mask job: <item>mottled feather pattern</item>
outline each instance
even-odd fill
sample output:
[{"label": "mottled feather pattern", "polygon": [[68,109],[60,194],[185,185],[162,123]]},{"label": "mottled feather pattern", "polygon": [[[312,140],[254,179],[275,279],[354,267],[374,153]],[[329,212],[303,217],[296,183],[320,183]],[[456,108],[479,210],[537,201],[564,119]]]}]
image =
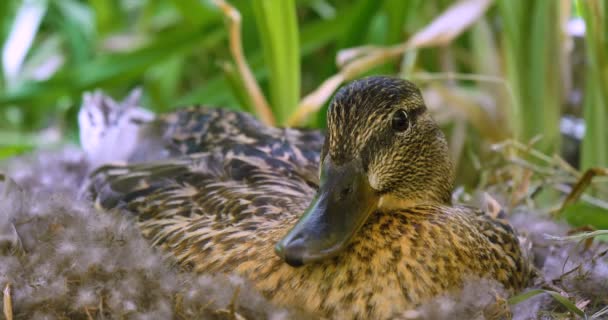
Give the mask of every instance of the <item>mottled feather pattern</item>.
[{"label": "mottled feather pattern", "polygon": [[144,124],[151,127],[165,127],[165,147],[178,157],[174,159],[124,165],[106,165],[93,172],[90,188],[101,205],[108,208],[119,207],[136,214],[142,231],[156,245],[162,246],[176,253],[178,260],[190,265],[193,258],[230,241],[242,241],[238,231],[263,232],[265,222],[284,223],[290,216],[293,222],[308,204],[313,196],[318,183],[317,170],[322,136],[317,132],[269,128],[261,125],[249,115],[217,109],[199,108],[189,108],[160,118],[154,123]]},{"label": "mottled feather pattern", "polygon": [[[185,267],[198,272],[238,273],[250,279],[260,291],[277,304],[298,307],[318,316],[339,319],[385,319],[397,316],[437,295],[454,291],[470,278],[492,278],[512,291],[523,288],[529,280],[530,271],[515,233],[506,221],[493,218],[476,209],[451,205],[452,172],[443,135],[430,118],[415,86],[398,87],[404,81],[384,82],[371,78],[345,88],[337,94],[328,113],[328,142],[324,145],[320,132],[266,127],[248,115],[220,109],[188,108],[157,118],[154,122],[143,124],[142,132],[153,133],[172,157],[137,163],[105,165],[92,173],[89,186],[92,195],[104,208],[118,208],[134,215],[141,231],[152,243],[170,253]],[[406,206],[380,208],[371,215],[343,252],[334,257],[297,268],[290,267],[274,253],[273,247],[295,223],[313,199],[319,184],[318,171],[320,161],[328,156],[337,163],[360,155],[371,180],[377,178],[378,192],[387,195],[386,201]],[[410,131],[398,137],[385,128],[390,114],[397,108],[407,108],[410,119]],[[408,199],[399,198],[399,194],[411,195]]]},{"label": "mottled feather pattern", "polygon": [[[516,290],[523,287],[528,281],[528,263],[522,259],[518,241],[507,224],[497,223],[479,211],[475,213],[464,207],[447,207],[430,204],[389,212],[375,213],[359,232],[345,252],[330,260],[296,269],[290,267],[273,256],[271,248],[272,244],[256,243],[257,250],[249,254],[237,270],[255,281],[264,294],[285,305],[306,305],[306,309],[316,311],[319,316],[332,316],[341,319],[393,318],[435,296],[461,286],[464,281],[480,278],[495,278],[509,290]],[[502,242],[503,247],[492,241],[496,235]],[[221,268],[213,271],[227,271]]]}]

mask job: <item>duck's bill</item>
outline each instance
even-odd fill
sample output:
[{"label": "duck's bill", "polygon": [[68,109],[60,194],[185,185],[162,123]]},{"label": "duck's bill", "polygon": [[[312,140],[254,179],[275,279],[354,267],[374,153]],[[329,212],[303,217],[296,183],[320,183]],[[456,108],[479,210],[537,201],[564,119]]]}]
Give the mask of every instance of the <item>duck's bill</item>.
[{"label": "duck's bill", "polygon": [[378,196],[371,187],[360,163],[352,162],[339,166],[333,165],[329,159],[323,165],[321,177],[321,186],[316,196],[305,213],[287,235],[276,244],[275,251],[285,262],[292,266],[298,266],[332,257],[338,254],[346,248],[352,238],[363,225],[371,213],[377,208]]}]

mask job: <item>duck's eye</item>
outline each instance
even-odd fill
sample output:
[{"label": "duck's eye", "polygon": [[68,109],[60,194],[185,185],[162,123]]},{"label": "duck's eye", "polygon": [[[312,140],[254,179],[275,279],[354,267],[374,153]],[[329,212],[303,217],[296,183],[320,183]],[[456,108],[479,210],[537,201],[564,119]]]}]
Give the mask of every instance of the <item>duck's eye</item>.
[{"label": "duck's eye", "polygon": [[409,125],[409,122],[407,114],[404,110],[397,110],[393,115],[391,124],[393,129],[398,132],[402,132],[408,129]]}]

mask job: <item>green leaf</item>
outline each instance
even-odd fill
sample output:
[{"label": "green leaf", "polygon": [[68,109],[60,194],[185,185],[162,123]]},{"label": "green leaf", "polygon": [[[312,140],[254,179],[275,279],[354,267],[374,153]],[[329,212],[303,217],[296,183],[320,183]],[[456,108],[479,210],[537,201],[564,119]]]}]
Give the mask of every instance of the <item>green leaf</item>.
[{"label": "green leaf", "polygon": [[89,4],[94,12],[96,30],[98,34],[102,35],[106,34],[123,26],[123,18],[120,13],[115,9],[120,7],[119,0],[88,0]]},{"label": "green leaf", "polygon": [[48,20],[53,22],[66,40],[70,50],[70,54],[75,64],[80,64],[89,60],[92,56],[94,52],[94,47],[92,44],[95,38],[95,33],[94,14],[90,7],[75,0],[64,0],[60,1],[51,1],[49,11]]},{"label": "green leaf", "polygon": [[0,160],[20,155],[30,151],[35,147],[32,145],[12,145],[6,146],[0,145]]},{"label": "green leaf", "polygon": [[175,1],[172,3],[176,6],[180,13],[190,24],[195,26],[200,25],[203,23],[207,23],[212,20],[219,22],[221,21],[221,16],[217,14],[217,11],[211,10],[210,7],[203,5],[203,1],[199,0],[181,0],[179,1]]},{"label": "green leaf", "polygon": [[205,33],[203,29],[192,29],[186,26],[158,37],[147,46],[129,53],[120,53],[101,56],[78,67],[64,70],[47,81],[39,82],[28,82],[13,92],[0,95],[0,105],[7,104],[16,104],[28,101],[52,100],[67,95],[79,94],[83,91],[106,85],[116,86],[121,83],[125,83],[137,78],[150,67],[170,57],[192,49],[195,45],[200,44],[200,36],[205,35],[203,43],[211,43],[218,42],[225,37],[225,33],[222,29],[212,33]]},{"label": "green leaf", "polygon": [[599,229],[608,229],[608,211],[604,209],[594,206],[588,203],[579,201],[579,202],[573,204],[568,206],[564,210],[563,215],[568,223],[574,226],[582,226],[591,225]]}]

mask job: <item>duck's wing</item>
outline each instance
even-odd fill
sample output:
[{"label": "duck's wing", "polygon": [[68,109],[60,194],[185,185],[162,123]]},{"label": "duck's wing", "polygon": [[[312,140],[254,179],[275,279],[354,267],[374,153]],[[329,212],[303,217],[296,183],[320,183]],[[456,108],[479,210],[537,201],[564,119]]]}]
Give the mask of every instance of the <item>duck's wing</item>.
[{"label": "duck's wing", "polygon": [[[89,194],[105,208],[132,206],[139,199],[157,194],[168,197],[178,188],[187,193],[197,191],[195,195],[224,194],[229,198],[240,199],[262,192],[280,196],[284,193],[307,198],[309,192],[318,186],[318,167],[323,138],[320,132],[291,129],[282,129],[265,126],[248,114],[220,109],[198,108],[180,109],[173,113],[162,115],[153,121],[139,124],[136,134],[138,143],[131,152],[126,163],[103,165],[92,173],[88,185]],[[209,208],[209,212],[217,212],[216,208]]]},{"label": "duck's wing", "polygon": [[138,163],[177,158],[188,155],[199,153],[229,154],[231,152],[263,157],[270,161],[275,158],[285,161],[311,176],[316,176],[323,136],[318,130],[305,130],[285,129],[269,127],[262,124],[249,114],[222,109],[195,107],[180,109],[172,113],[155,116],[138,105],[138,90],[122,103],[115,101],[99,92],[85,96],[83,104],[79,113],[80,141],[92,167],[114,162]]},{"label": "duck's wing", "polygon": [[489,206],[484,210],[467,206],[463,206],[467,212],[472,214],[476,226],[489,242],[497,253],[504,258],[500,261],[504,261],[507,265],[502,268],[505,270],[512,270],[513,272],[503,275],[505,279],[498,279],[504,283],[508,283],[511,288],[521,289],[528,285],[534,274],[531,253],[524,238],[519,237],[517,233],[506,219],[506,214],[502,208]]},{"label": "duck's wing", "polygon": [[105,209],[119,208],[125,209],[139,216],[139,220],[148,219],[161,219],[176,215],[187,217],[194,215],[212,215],[227,221],[240,220],[249,215],[268,215],[272,213],[288,212],[299,214],[311,199],[317,187],[317,181],[286,162],[275,158],[268,162],[264,157],[237,154],[199,153],[176,159],[137,164],[111,165],[102,166],[93,172],[88,183],[89,197]]},{"label": "duck's wing", "polygon": [[[318,167],[319,155],[323,142],[323,136],[319,130],[304,130],[270,127],[263,124],[249,114],[222,109],[218,109],[199,107],[191,107],[160,116],[155,124],[150,125],[152,135],[156,136],[175,154],[185,155],[203,152],[216,151],[226,154],[230,152],[241,153],[250,152],[254,156],[258,156],[270,158],[278,158],[297,166],[309,166]],[[256,148],[247,148],[251,146]]]},{"label": "duck's wing", "polygon": [[[145,130],[152,128],[162,142],[162,147],[171,154],[170,158],[141,162],[135,156],[129,163],[105,165],[91,173],[87,188],[89,196],[105,209],[119,208],[136,215],[141,231],[157,245],[169,246],[180,260],[187,261],[206,247],[217,247],[217,243],[229,243],[228,239],[246,230],[252,233],[273,224],[295,221],[312,199],[318,185],[317,171],[322,140],[320,133],[286,129],[269,128],[260,124],[249,116],[230,111],[205,109],[187,109],[161,117],[149,124]],[[196,254],[190,250],[199,250]]]}]

